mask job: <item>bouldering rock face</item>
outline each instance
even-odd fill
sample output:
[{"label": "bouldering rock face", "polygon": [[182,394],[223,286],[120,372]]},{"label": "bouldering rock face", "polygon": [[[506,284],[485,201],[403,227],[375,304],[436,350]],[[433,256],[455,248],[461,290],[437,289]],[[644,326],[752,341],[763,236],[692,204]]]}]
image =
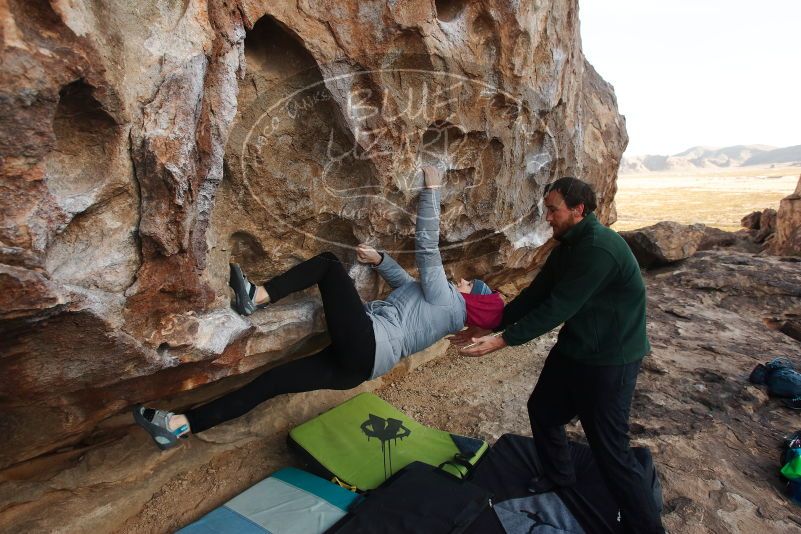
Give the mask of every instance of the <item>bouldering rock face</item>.
[{"label": "bouldering rock face", "polygon": [[774,238],[770,243],[768,249],[770,253],[779,255],[796,256],[801,256],[801,177],[799,177],[799,181],[794,192],[790,195],[781,200],[776,217]]},{"label": "bouldering rock face", "polygon": [[705,237],[705,226],[700,224],[684,225],[670,221],[663,221],[651,226],[631,231],[621,232],[620,235],[625,239],[641,266],[646,268],[659,266],[685,259],[693,255],[698,249]]},{"label": "bouldering rock face", "polygon": [[[134,403],[168,398],[179,409],[191,401],[180,393],[310,352],[324,343],[324,323],[317,298],[310,291],[245,319],[228,307],[227,262],[237,260],[254,279],[265,279],[325,249],[354,264],[354,244],[365,240],[394,254],[410,268],[419,165],[434,162],[447,169],[443,198],[441,244],[449,275],[494,277],[506,266],[504,283],[530,272],[550,234],[541,216],[541,188],[555,177],[572,174],[591,182],[599,193],[599,217],[610,221],[617,168],[628,138],[612,90],[585,60],[580,46],[577,0],[502,2],[433,1],[272,3],[259,1],[116,2],[0,0],[3,34],[0,79],[0,189],[0,374],[0,468],[53,451],[105,439],[129,421],[108,420]],[[354,265],[351,272],[364,299],[385,291],[370,271]]]}]

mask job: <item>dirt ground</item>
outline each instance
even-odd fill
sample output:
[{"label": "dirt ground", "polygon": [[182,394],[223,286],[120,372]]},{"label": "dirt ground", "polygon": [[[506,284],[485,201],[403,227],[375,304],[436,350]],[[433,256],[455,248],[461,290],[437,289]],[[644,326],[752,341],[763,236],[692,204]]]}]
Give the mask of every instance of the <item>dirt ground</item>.
[{"label": "dirt ground", "polygon": [[618,190],[615,198],[618,220],[612,227],[618,231],[631,230],[668,220],[687,224],[700,223],[730,231],[739,230],[741,218],[751,212],[770,208],[777,209],[781,199],[792,193],[796,186],[801,167],[797,166],[775,167],[762,167],[757,166],[727,169],[697,169],[691,172],[666,172],[620,175],[617,182]]}]

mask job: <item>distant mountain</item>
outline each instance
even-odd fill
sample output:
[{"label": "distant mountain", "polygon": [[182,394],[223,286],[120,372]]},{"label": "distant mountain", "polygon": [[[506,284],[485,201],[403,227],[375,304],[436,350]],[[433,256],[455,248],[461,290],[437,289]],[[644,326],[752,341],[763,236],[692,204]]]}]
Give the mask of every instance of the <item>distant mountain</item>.
[{"label": "distant mountain", "polygon": [[746,161],[743,165],[759,165],[779,163],[784,163],[801,162],[801,145],[775,149],[764,153],[754,155]]},{"label": "distant mountain", "polygon": [[701,168],[725,168],[755,165],[784,164],[801,164],[801,145],[779,148],[767,145],[738,145],[722,148],[699,146],[693,147],[673,155],[647,155],[623,158],[620,169],[620,174],[666,171],[690,170]]}]

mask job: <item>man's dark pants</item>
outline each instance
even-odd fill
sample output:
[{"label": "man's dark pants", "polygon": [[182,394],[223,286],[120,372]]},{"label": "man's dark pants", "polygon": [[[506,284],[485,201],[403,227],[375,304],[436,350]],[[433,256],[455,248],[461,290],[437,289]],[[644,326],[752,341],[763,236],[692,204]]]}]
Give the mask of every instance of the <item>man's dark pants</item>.
[{"label": "man's dark pants", "polygon": [[651,489],[639,464],[629,446],[628,425],[630,407],[641,361],[609,366],[591,366],[578,363],[552,353],[548,357],[528,403],[528,410],[535,443],[545,475],[559,486],[571,486],[576,480],[570,457],[564,426],[578,415],[596,461],[607,485],[621,510],[621,518],[628,531],[640,533],[664,532]]}]

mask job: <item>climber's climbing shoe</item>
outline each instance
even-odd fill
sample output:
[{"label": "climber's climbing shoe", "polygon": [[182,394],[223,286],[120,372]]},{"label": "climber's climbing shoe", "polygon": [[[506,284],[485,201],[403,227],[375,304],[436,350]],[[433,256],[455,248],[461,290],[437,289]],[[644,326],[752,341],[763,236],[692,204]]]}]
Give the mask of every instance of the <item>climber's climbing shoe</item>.
[{"label": "climber's climbing shoe", "polygon": [[230,263],[230,273],[229,286],[233,289],[235,296],[235,300],[233,304],[234,310],[241,315],[247,316],[251,314],[256,310],[265,308],[268,304],[256,304],[255,297],[257,286],[249,281],[242,271],[238,264]]},{"label": "climber's climbing shoe", "polygon": [[145,429],[159,448],[163,450],[171,448],[178,444],[178,437],[188,437],[188,433],[189,429],[188,425],[183,425],[176,429],[170,431],[169,426],[170,418],[174,415],[173,413],[155,409],[147,408],[141,405],[137,405],[133,407],[132,411],[135,422]]}]

